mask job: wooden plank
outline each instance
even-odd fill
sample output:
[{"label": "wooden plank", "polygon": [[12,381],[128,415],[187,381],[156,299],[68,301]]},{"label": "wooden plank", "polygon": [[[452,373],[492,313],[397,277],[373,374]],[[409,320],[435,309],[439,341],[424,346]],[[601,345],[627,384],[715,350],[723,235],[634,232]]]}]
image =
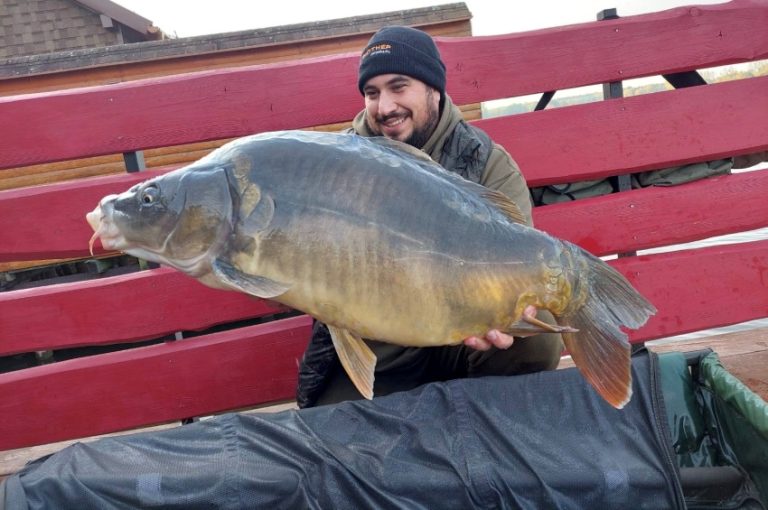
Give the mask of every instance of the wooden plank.
[{"label": "wooden plank", "polygon": [[74,261],[79,259],[44,259],[46,260],[29,261],[7,262],[0,263],[0,273],[15,271],[26,269],[33,267],[37,267],[62,264],[68,262]]},{"label": "wooden plank", "polygon": [[768,316],[768,240],[719,246],[616,259],[610,261],[659,311],[645,326],[629,334],[631,342],[638,342],[740,323]]},{"label": "wooden plank", "polygon": [[[650,343],[649,348],[655,352],[687,352],[710,348],[716,352],[728,370],[765,401],[768,401],[768,373],[765,369],[768,364],[768,328],[733,333],[714,335],[693,340],[683,340],[665,343]],[[75,441],[68,440],[63,442],[53,443],[35,447],[0,451],[0,479],[18,471],[29,461],[58,451]],[[295,408],[295,403],[288,403],[259,409],[254,412],[275,412]],[[561,361],[559,368],[574,367],[571,357],[564,357]],[[174,424],[147,428],[138,431],[160,430],[179,425]],[[105,436],[94,436],[80,440],[86,442]],[[127,432],[121,432],[107,435],[120,435]],[[128,433],[138,432],[134,430]]]},{"label": "wooden plank", "polygon": [[[587,23],[501,36],[477,37],[473,47],[447,38],[437,41],[448,67],[450,83],[459,82],[457,99],[462,99],[468,84],[477,89],[484,99],[516,96],[638,76],[642,76],[762,58],[768,55],[762,29],[767,22],[765,5],[759,2],[731,2],[726,4],[691,6],[650,14],[624,17],[614,21]],[[207,46],[184,51],[180,57],[179,50],[153,55],[163,60],[137,63],[120,60],[119,66],[103,59],[115,57],[110,53],[77,74],[85,75],[89,86],[208,69],[223,65],[230,67],[272,61],[346,51],[358,53],[376,27],[372,22],[362,34],[345,34],[339,39],[315,40],[309,45],[271,45],[256,41],[251,48],[233,47],[242,43],[242,35],[234,41],[204,41]],[[438,36],[453,35],[470,36],[470,27],[464,15],[459,19],[441,20],[441,24],[427,25],[423,19],[399,20],[418,26]],[[57,66],[49,65],[44,76],[35,77],[36,91],[71,87],[77,83],[73,73],[50,73]],[[26,75],[23,80],[0,80],[0,94],[7,95],[29,90],[31,80]],[[59,68],[72,66],[71,62],[62,59]],[[19,66],[17,73],[28,73],[28,66]],[[579,55],[579,65],[573,65],[573,55]],[[397,19],[389,18],[381,21],[390,24]],[[150,53],[164,51],[156,46]],[[165,46],[182,46],[180,41]],[[216,57],[209,58],[212,50]]]},{"label": "wooden plank", "polygon": [[[47,184],[91,177],[126,173],[125,164],[122,154],[111,155],[41,164],[2,170],[0,174],[0,190],[5,190],[28,186]],[[145,163],[147,168],[155,168],[172,165],[176,166],[194,161],[201,158],[212,150],[232,139],[223,139],[214,141],[151,149],[144,152]]]},{"label": "wooden plank", "polygon": [[253,404],[290,399],[295,395],[297,362],[306,347],[312,322],[307,315],[201,337],[56,363],[0,375],[0,415],[25,418],[0,420],[0,450],[4,450],[111,432],[249,406]]},{"label": "wooden plank", "polygon": [[765,28],[768,24],[768,5],[758,1],[734,1],[724,4],[687,6],[655,13],[624,17],[614,20],[586,23],[500,36],[489,36],[437,41],[448,68],[448,91],[457,103],[512,97],[639,77],[705,68],[731,63],[768,58],[768,40],[765,36]]},{"label": "wooden plank", "polygon": [[[578,244],[599,256],[697,240],[730,232],[744,231],[768,226],[768,201],[762,199],[768,195],[768,171],[762,170],[713,178],[680,186],[650,188],[570,203],[534,208],[534,220],[538,228]],[[92,233],[84,218],[103,196],[124,191],[137,182],[170,170],[166,168],[138,174],[128,174],[36,188],[0,192],[0,231],[4,233],[4,242],[0,244],[0,262],[88,256],[88,240]]]},{"label": "wooden plank", "polygon": [[94,48],[11,59],[0,70],[0,95],[27,93],[89,85],[97,85],[212,69],[350,52],[359,52],[378,28],[389,25],[403,25],[419,27],[436,36],[471,36],[470,12],[464,4],[456,3],[441,6],[436,9],[430,7],[323,21],[319,21],[189,38],[168,39],[150,44],[134,44],[105,48]]},{"label": "wooden plank", "polygon": [[4,318],[0,323],[0,355],[58,349],[88,345],[98,345],[137,341],[155,338],[178,331],[198,331],[220,324],[289,311],[279,304],[254,298],[244,293],[213,289],[174,269],[162,268],[113,277],[0,293],[0,309]]},{"label": "wooden plank", "polygon": [[141,80],[108,86],[76,89],[55,93],[0,98],[0,115],[7,125],[25,125],[29,129],[9,131],[0,141],[0,168],[7,168],[47,162],[239,136],[262,131],[300,128],[349,120],[361,109],[362,100],[355,86],[358,55],[348,54],[340,57],[328,57],[238,69],[208,71],[153,80]]},{"label": "wooden plank", "polygon": [[768,369],[768,350],[753,353],[728,357],[723,360],[723,364],[726,369],[748,387],[764,401],[768,403]]},{"label": "wooden plank", "polygon": [[[254,72],[238,71],[167,80],[156,86],[120,85],[120,90],[105,87],[60,95],[26,96],[15,101],[0,101],[0,115],[19,121],[23,118],[33,129],[12,131],[0,140],[0,168],[62,159],[242,135],[266,130],[296,128],[341,121],[358,112],[362,101],[339,90],[322,100],[302,92],[308,78],[300,71],[329,73],[328,80],[336,80],[342,68],[318,69],[308,63],[301,67],[287,67],[283,75],[276,66]],[[763,112],[768,110],[768,76],[542,111],[475,121],[514,156],[532,186],[614,175],[768,150],[768,127],[763,120]],[[268,75],[278,81],[280,92],[263,91]],[[251,112],[247,120],[232,118],[232,110]],[[153,93],[137,105],[134,95],[148,91]],[[73,132],[64,144],[59,132]],[[98,117],[93,110],[109,113],[109,117]],[[212,106],[200,109],[200,103]]]},{"label": "wooden plank", "polygon": [[82,167],[73,169],[57,170],[52,170],[48,172],[32,173],[27,175],[23,174],[16,177],[10,177],[6,178],[0,171],[0,190],[6,190],[24,187],[44,185],[59,182],[71,181],[84,178],[112,175],[125,173],[125,166],[121,158],[110,164]]},{"label": "wooden plank", "polygon": [[[0,169],[52,161],[238,136],[261,131],[298,128],[349,120],[360,109],[361,100],[355,86],[358,60],[357,52],[343,55],[225,70],[206,71],[184,75],[53,93],[0,98],[0,115],[8,125],[27,125],[29,129],[12,131],[0,140]],[[529,47],[516,36],[497,36],[491,39],[455,40],[471,58],[446,57],[449,72],[449,89],[461,104],[517,95],[515,89],[494,90],[489,80],[507,87],[538,66],[551,75],[560,76],[566,73],[551,73],[550,62],[537,49],[527,53],[536,56],[536,64],[512,61],[508,66],[499,64],[504,52],[510,48]],[[606,46],[615,48],[612,34],[620,34],[620,41],[642,46],[645,55],[651,55],[643,37],[637,37],[636,29],[653,33],[653,25],[628,19],[587,24],[568,29],[550,29],[555,38],[574,30],[577,35],[584,30],[608,34],[612,39]],[[751,6],[737,9],[703,10],[695,19],[709,20],[721,27],[727,27],[717,16],[733,13],[738,35],[720,38],[717,48],[735,44],[744,48],[745,27],[759,21],[768,9]],[[768,44],[756,36],[756,47],[746,46],[750,50],[735,49],[744,61],[768,54]],[[565,53],[561,44],[572,43],[570,38],[563,42],[557,39],[554,52],[567,69],[592,67],[587,65],[572,66],[573,46]],[[671,29],[692,26],[704,34],[712,27],[702,27],[689,19],[691,10],[684,19],[673,22],[666,28],[667,44]],[[758,112],[767,99],[764,87],[753,92],[763,100],[752,107]],[[625,74],[622,65],[610,72],[628,78],[635,74],[629,64]],[[643,71],[647,74],[677,70],[680,64]],[[456,68],[467,75],[461,79],[451,77]],[[717,122],[723,112],[715,111],[707,115]],[[674,46],[665,48],[663,55],[675,53]],[[674,32],[675,40],[684,40],[683,33]],[[598,69],[612,69],[599,60]],[[762,123],[748,122],[747,127],[758,126]],[[727,116],[730,127],[739,127]],[[536,82],[547,91],[548,83]],[[580,56],[595,54],[585,50]],[[518,58],[517,49],[510,58]],[[597,42],[591,37],[589,47]],[[59,135],[67,132],[66,141]]]},{"label": "wooden plank", "polygon": [[748,231],[768,226],[768,169],[722,176],[671,187],[653,187],[579,201],[534,208],[533,216],[536,227],[558,237],[571,241],[599,256],[621,253],[695,241],[728,233]]},{"label": "wooden plank", "polygon": [[[239,293],[213,290],[176,271],[162,269],[142,273],[0,294],[0,305],[5,319],[0,325],[0,355],[71,346],[143,339],[178,330],[203,328],[211,325],[277,311],[269,306]],[[768,316],[768,294],[765,290],[768,279],[768,240],[625,258],[610,261],[660,310],[644,327],[629,334],[633,342],[642,341],[737,323]],[[701,277],[720,274],[727,267],[727,278]],[[45,321],[34,320],[37,317],[51,317]],[[130,299],[134,306],[126,306],[125,299]],[[215,308],[209,307],[211,302],[218,303]]]},{"label": "wooden plank", "polygon": [[764,112],[768,111],[768,76],[638,96],[478,121],[476,125],[485,129],[492,138],[506,148],[519,164],[530,186],[578,181],[716,159],[768,150],[768,125],[764,121]]},{"label": "wooden plank", "polygon": [[[96,207],[100,199],[113,192],[125,191],[135,184],[170,170],[166,168],[156,170],[81,180],[53,185],[19,189],[0,192],[0,232],[4,233],[3,242],[0,246],[0,262],[8,262],[54,258],[72,258],[88,256],[87,244],[93,232],[84,219],[86,213]],[[97,245],[95,253],[105,253]]]}]

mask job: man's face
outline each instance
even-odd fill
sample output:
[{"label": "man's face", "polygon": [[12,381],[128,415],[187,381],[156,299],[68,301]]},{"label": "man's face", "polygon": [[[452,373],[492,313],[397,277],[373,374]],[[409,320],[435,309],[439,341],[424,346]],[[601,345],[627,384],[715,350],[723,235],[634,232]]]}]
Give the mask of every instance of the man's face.
[{"label": "man's face", "polygon": [[419,80],[401,74],[385,74],[372,77],[365,85],[363,89],[365,101],[367,123],[373,133],[404,142],[421,149],[434,131],[439,119],[439,106],[440,96],[439,92]]}]

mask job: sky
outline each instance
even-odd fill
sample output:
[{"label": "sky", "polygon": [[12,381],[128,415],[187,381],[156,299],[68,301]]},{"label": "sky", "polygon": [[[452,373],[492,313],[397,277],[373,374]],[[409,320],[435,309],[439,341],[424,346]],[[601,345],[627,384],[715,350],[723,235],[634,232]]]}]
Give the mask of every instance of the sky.
[{"label": "sky", "polygon": [[[286,1],[268,2],[251,0],[112,0],[150,20],[168,34],[183,37],[261,28],[393,11],[452,3],[456,0],[389,0],[382,2],[340,0]],[[464,0],[472,16],[473,35],[496,35],[585,22],[594,21],[598,12],[608,8],[616,8],[620,17],[651,12],[687,5],[724,3],[724,0],[552,0],[548,1]]]}]

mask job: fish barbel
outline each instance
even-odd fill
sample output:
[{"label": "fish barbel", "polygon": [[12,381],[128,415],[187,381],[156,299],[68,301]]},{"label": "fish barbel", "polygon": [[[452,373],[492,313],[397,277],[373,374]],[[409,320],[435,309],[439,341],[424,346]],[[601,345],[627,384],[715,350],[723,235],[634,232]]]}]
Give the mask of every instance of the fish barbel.
[{"label": "fish barbel", "polygon": [[[348,134],[288,131],[254,135],[231,142],[193,164],[137,185],[122,194],[106,196],[87,217],[95,235],[105,247],[177,268],[209,286],[236,290],[279,302],[307,313],[328,325],[342,364],[361,393],[371,399],[376,358],[362,338],[409,346],[454,345],[495,328],[519,337],[547,331],[561,331],[565,345],[582,374],[608,403],[621,409],[631,398],[630,346],[621,326],[638,329],[656,309],[607,263],[576,246],[523,224],[518,208],[503,195],[449,173],[417,149],[385,138],[366,138]],[[536,321],[529,308],[550,310],[559,325]]]}]

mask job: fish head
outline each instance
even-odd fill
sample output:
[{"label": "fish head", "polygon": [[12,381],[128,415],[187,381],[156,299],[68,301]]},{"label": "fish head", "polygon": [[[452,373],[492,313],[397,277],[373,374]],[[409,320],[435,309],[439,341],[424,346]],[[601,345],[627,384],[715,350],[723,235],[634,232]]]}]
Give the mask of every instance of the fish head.
[{"label": "fish head", "polygon": [[91,240],[91,249],[96,238],[100,238],[104,249],[121,251],[143,259],[172,266],[193,276],[198,276],[207,272],[223,241],[231,231],[232,198],[225,167],[218,165],[186,167],[141,183],[118,195],[109,195],[103,198],[95,209],[85,216],[95,233]]}]

